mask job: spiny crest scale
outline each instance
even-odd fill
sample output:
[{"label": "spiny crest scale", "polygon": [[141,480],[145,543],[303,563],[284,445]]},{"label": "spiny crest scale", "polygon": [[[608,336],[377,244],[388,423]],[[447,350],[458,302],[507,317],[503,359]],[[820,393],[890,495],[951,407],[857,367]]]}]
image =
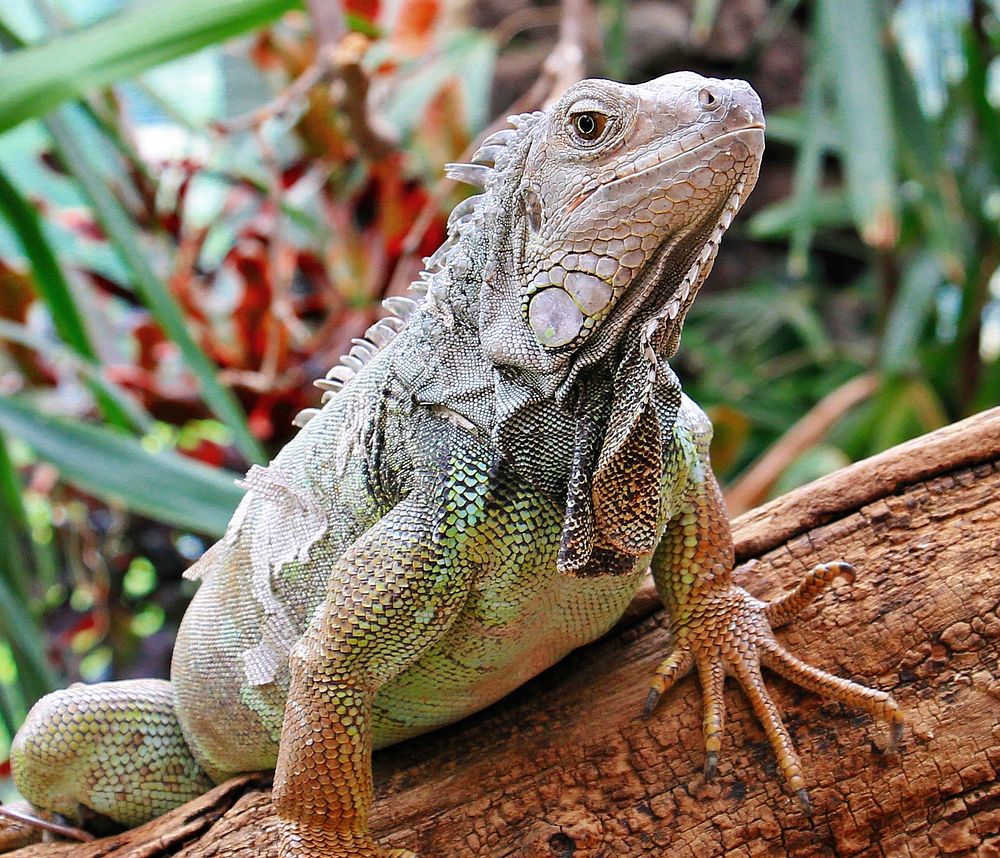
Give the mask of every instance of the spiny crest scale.
[{"label": "spiny crest scale", "polygon": [[[322,404],[326,403],[338,392],[383,348],[396,336],[420,302],[406,296],[392,296],[382,302],[389,315],[374,323],[366,332],[364,338],[355,338],[351,349],[323,378],[314,381],[314,385],[323,391]],[[513,145],[524,137],[543,115],[540,111],[512,115],[506,118],[512,127],[494,131],[484,139],[468,163],[450,163],[445,166],[446,176],[485,192],[501,177],[509,164]],[[435,276],[452,260],[459,269],[463,262],[453,258],[453,252],[460,238],[478,230],[484,222],[480,204],[485,194],[480,193],[464,200],[452,210],[447,222],[448,236],[440,247],[429,257],[425,258],[418,280],[411,284],[410,291],[421,299],[433,290]],[[306,408],[293,418],[293,424],[301,428],[320,412],[318,408]]]},{"label": "spiny crest scale", "polygon": [[[339,362],[330,369],[324,378],[315,380],[313,384],[324,392],[321,400],[324,405],[338,392],[390,341],[396,336],[418,305],[414,299],[404,296],[392,296],[383,300],[383,307],[391,314],[376,322],[367,329],[364,338],[353,338],[350,351],[341,357]],[[291,422],[302,429],[321,409],[307,408],[299,412]]]}]

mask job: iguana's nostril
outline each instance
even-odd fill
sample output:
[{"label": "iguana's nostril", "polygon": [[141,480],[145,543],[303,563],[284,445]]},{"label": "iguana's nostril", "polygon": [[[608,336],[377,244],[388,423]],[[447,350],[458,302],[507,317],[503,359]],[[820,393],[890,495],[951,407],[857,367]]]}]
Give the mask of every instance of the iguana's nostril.
[{"label": "iguana's nostril", "polygon": [[699,91],[698,96],[699,103],[703,109],[713,109],[719,102],[718,96],[709,88],[705,87]]}]

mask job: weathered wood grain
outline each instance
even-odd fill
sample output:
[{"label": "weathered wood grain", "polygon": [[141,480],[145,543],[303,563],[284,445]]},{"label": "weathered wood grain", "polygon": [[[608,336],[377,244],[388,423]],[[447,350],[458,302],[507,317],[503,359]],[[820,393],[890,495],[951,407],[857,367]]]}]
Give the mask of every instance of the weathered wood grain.
[{"label": "weathered wood grain", "polygon": [[[807,819],[777,781],[768,743],[736,687],[728,688],[729,724],[717,781],[703,783],[699,694],[691,677],[677,685],[651,720],[637,717],[650,675],[668,647],[663,615],[645,598],[611,636],[576,653],[492,709],[442,731],[387,750],[376,760],[377,801],[373,824],[383,843],[417,849],[424,858],[463,856],[550,858],[614,856],[1000,856],[1000,430],[999,408],[834,474],[752,512],[736,522],[740,556],[761,558],[746,586],[764,598],[782,591],[814,562],[843,558],[858,566],[857,582],[826,593],[778,638],[815,665],[893,692],[909,719],[900,760],[883,758],[884,731],[858,712],[824,702],[775,678],[771,685],[799,749],[810,781],[815,817]],[[16,855],[133,858],[275,855],[274,823],[265,789],[244,783],[229,785],[134,832],[81,846],[49,845],[23,850]]]}]

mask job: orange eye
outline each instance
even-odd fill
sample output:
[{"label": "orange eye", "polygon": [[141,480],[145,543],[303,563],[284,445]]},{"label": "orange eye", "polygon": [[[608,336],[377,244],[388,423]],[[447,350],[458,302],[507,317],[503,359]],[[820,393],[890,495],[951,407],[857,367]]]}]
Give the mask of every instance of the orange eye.
[{"label": "orange eye", "polygon": [[571,116],[572,126],[577,135],[583,140],[590,141],[598,139],[603,133],[606,127],[608,119],[604,114],[594,111],[575,113]]}]

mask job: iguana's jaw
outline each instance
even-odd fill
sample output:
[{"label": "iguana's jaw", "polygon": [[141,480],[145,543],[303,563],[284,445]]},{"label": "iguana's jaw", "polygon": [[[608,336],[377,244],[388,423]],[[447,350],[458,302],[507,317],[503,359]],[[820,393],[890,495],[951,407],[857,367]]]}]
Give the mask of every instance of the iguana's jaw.
[{"label": "iguana's jaw", "polygon": [[[667,188],[667,194],[677,188],[677,176],[687,173],[697,176],[700,169],[708,178],[725,177],[728,195],[706,200],[706,212],[697,218],[678,217],[675,227],[663,236],[660,244],[624,289],[621,297],[609,314],[604,327],[578,350],[571,375],[575,377],[582,366],[593,363],[592,352],[604,353],[609,335],[622,330],[622,323],[641,324],[650,332],[655,328],[663,338],[673,329],[679,330],[686,312],[711,268],[723,236],[755,183],[763,144],[763,125],[755,123],[744,128],[725,132],[678,156],[669,157],[643,174],[650,177],[651,190]],[[713,159],[731,163],[733,151],[742,159],[743,169],[729,173],[712,169]]]},{"label": "iguana's jaw", "polygon": [[[504,231],[511,236],[512,259],[491,267],[497,276],[485,278],[479,322],[485,351],[496,365],[527,372],[532,385],[562,399],[584,368],[611,356],[634,336],[633,328],[657,332],[658,343],[673,343],[688,305],[712,264],[721,237],[755,182],[763,145],[763,115],[757,95],[743,81],[716,81],[681,72],[636,87],[588,80],[570,89],[557,106],[538,120],[513,181],[519,183],[514,193],[500,203],[512,213]],[[597,116],[605,129],[590,148],[573,133],[579,117]]]}]

